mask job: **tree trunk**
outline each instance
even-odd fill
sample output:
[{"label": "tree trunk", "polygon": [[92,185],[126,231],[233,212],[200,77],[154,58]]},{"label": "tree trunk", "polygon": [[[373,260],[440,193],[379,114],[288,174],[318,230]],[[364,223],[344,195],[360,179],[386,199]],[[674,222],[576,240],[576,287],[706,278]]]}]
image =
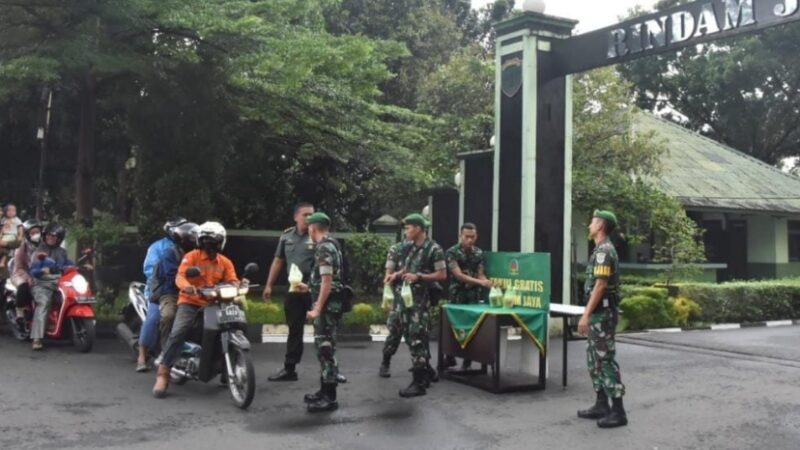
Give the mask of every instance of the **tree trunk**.
[{"label": "tree trunk", "polygon": [[96,156],[95,141],[96,117],[96,101],[97,83],[93,74],[87,73],[82,83],[80,94],[80,127],[76,174],[76,207],[77,219],[81,224],[91,225],[92,221],[94,201],[93,188],[93,182]]}]

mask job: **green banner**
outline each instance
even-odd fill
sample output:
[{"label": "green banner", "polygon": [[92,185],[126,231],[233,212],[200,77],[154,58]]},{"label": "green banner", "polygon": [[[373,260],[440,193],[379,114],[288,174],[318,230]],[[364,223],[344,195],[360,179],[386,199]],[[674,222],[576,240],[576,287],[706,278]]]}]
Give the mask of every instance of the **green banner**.
[{"label": "green banner", "polygon": [[505,293],[510,289],[516,291],[513,302],[515,306],[538,309],[549,311],[549,307],[551,292],[551,286],[550,257],[549,253],[522,253],[486,252],[486,276],[492,280],[494,286],[502,288]]},{"label": "green banner", "polygon": [[467,347],[483,323],[487,315],[510,315],[521,329],[524,335],[532,341],[542,354],[546,354],[546,340],[548,312],[540,309],[524,308],[501,308],[478,304],[464,305],[449,304],[444,306],[444,311],[451,326],[454,337],[462,349]]}]

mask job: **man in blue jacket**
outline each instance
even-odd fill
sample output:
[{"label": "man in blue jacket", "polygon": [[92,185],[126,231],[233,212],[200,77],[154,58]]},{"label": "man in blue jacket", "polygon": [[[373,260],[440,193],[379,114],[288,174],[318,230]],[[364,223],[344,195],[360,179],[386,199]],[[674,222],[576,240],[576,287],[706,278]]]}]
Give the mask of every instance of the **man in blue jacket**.
[{"label": "man in blue jacket", "polygon": [[[165,222],[164,229],[166,236],[154,242],[148,249],[143,266],[143,271],[146,278],[145,295],[149,303],[147,311],[147,316],[141,328],[139,340],[139,352],[136,369],[137,373],[148,371],[147,358],[148,351],[156,348],[159,343],[159,331],[161,331],[161,338],[162,342],[169,334],[176,306],[177,290],[174,284],[175,276],[183,254],[179,229],[183,228],[183,234],[197,225],[189,222],[182,217]],[[169,282],[170,273],[172,278]]]}]

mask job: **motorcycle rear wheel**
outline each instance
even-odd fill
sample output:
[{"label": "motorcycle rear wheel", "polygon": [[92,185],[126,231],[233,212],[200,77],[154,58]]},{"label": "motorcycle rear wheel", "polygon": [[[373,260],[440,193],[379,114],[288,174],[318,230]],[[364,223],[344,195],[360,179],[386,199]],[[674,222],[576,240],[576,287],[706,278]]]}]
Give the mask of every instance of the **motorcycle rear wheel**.
[{"label": "motorcycle rear wheel", "polygon": [[24,341],[28,339],[28,334],[20,332],[16,319],[17,317],[15,305],[14,303],[6,303],[3,313],[5,320],[6,324],[10,330],[15,339],[20,341]]},{"label": "motorcycle rear wheel", "polygon": [[95,325],[94,319],[88,318],[78,318],[72,317],[70,321],[72,328],[72,340],[78,352],[85,353],[90,352],[94,344],[96,336]]},{"label": "motorcycle rear wheel", "polygon": [[255,391],[255,374],[253,365],[246,351],[232,346],[229,354],[233,371],[233,380],[229,379],[228,384],[232,400],[237,407],[241,409],[247,409],[254,399]]}]

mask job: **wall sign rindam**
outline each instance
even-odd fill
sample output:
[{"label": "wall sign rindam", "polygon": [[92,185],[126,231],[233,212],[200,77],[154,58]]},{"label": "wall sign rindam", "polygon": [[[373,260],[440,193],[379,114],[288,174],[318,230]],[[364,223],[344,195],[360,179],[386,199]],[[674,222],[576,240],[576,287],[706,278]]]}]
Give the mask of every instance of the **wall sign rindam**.
[{"label": "wall sign rindam", "polygon": [[750,33],[770,27],[800,20],[800,0],[702,0],[683,4],[627,21],[617,25],[579,35],[552,43],[557,63],[552,71],[551,76],[561,76],[628,61],[642,57],[741,34]]},{"label": "wall sign rindam", "polygon": [[[755,0],[718,0],[718,5],[714,1],[700,2],[700,11],[681,10],[644,21],[635,23],[627,28],[618,28],[610,31],[607,58],[612,59],[632,53],[638,53],[656,48],[687,41],[695,37],[700,37],[740,28],[756,25],[757,21],[754,5]],[[772,8],[772,14],[776,17],[783,18],[797,13],[800,8],[797,0],[783,0]],[[719,18],[718,7],[723,12]]]}]

